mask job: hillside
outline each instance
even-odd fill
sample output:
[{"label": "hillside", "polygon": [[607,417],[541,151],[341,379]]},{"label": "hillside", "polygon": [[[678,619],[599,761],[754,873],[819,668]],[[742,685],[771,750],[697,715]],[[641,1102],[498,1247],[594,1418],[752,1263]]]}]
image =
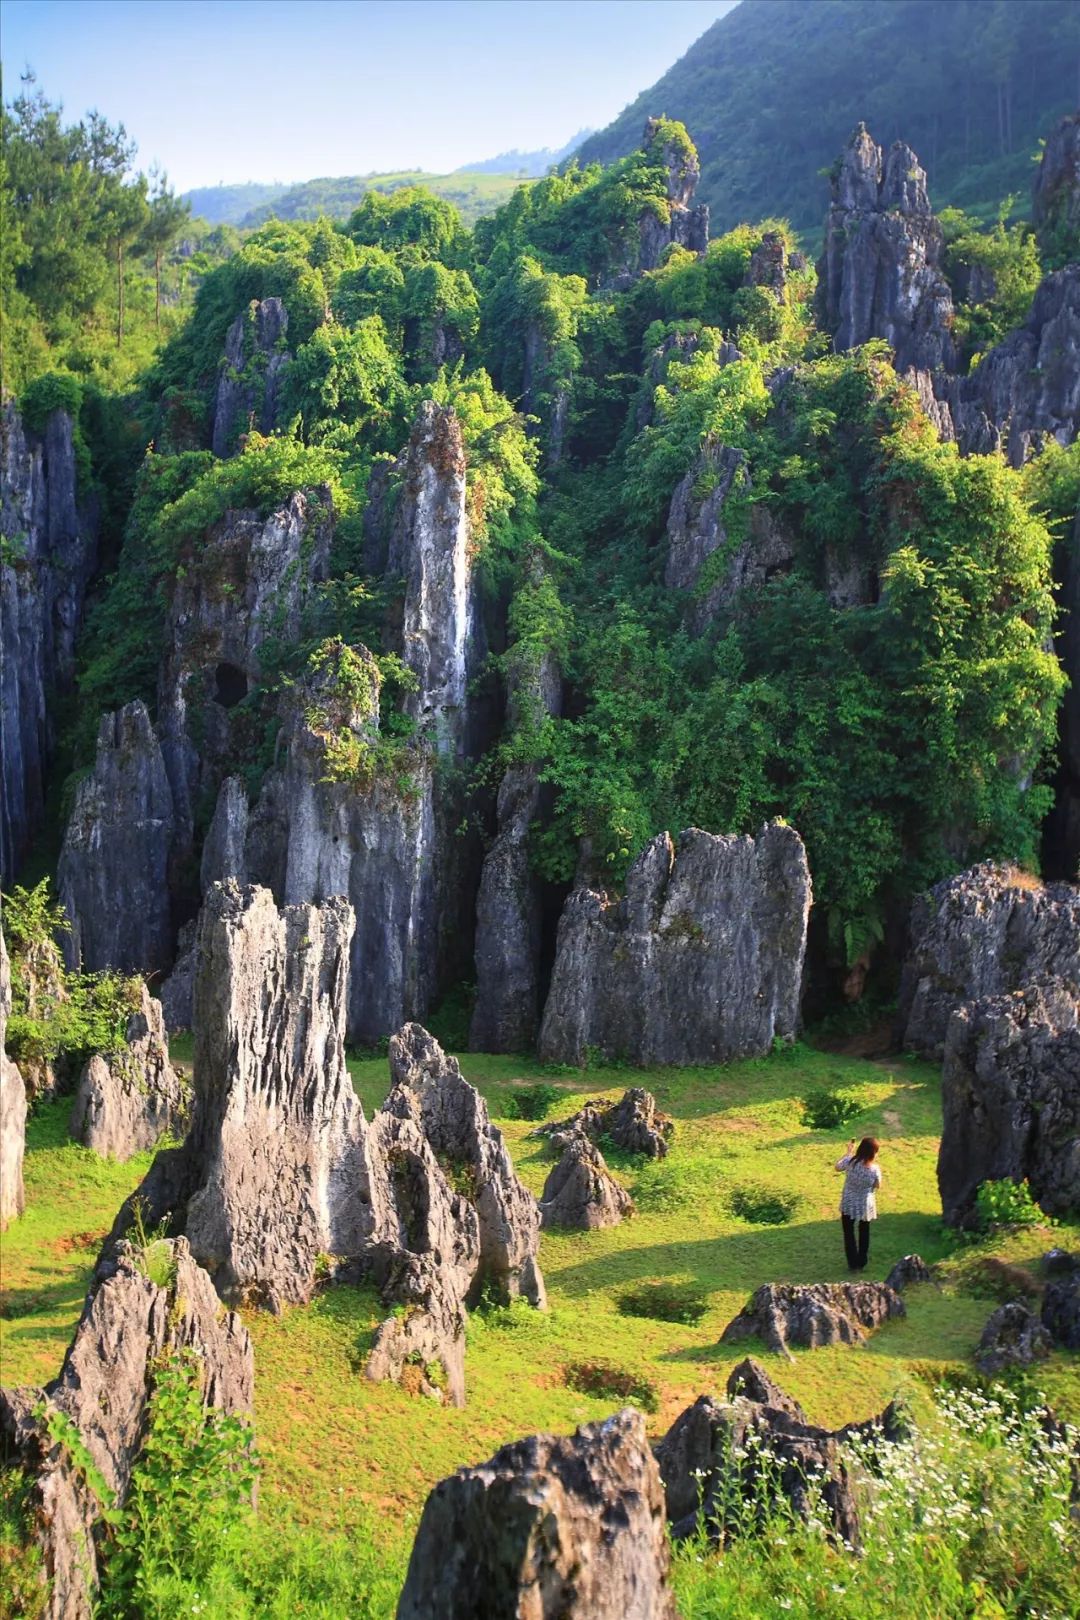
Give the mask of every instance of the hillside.
[{"label": "hillside", "polygon": [[206,220],[209,224],[226,224],[237,225],[252,210],[270,203],[288,189],[285,184],[278,182],[267,183],[250,181],[239,184],[225,184],[195,188],[183,194],[181,200],[189,205],[192,215]]},{"label": "hillside", "polygon": [[517,148],[502,152],[491,158],[462,165],[455,173],[496,173],[538,178],[542,176],[552,167],[564,161],[572,155],[593,132],[591,129],[581,129],[559,149],[547,147],[538,150],[524,151]]},{"label": "hillside", "polygon": [[817,232],[828,197],[820,171],[831,163],[857,120],[864,120],[885,147],[901,137],[919,153],[937,206],[956,205],[986,217],[1009,192],[1026,197],[1031,183],[1031,156],[1056,119],[1076,103],[1080,10],[1066,0],[1028,0],[1023,6],[984,0],[746,0],[714,24],[668,72],[626,108],[616,121],[583,143],[578,160],[610,162],[636,149],[646,117],[656,114],[680,120],[692,130],[703,168],[698,197],[710,205],[714,233],[763,216],[785,216],[799,229]]},{"label": "hillside", "polygon": [[[520,172],[459,170],[447,175],[433,175],[421,170],[357,176],[321,177],[290,186],[252,184],[204,188],[187,193],[182,200],[190,203],[193,213],[212,222],[230,223],[246,229],[257,227],[273,217],[284,220],[313,220],[324,214],[335,219],[346,219],[367,191],[389,194],[409,186],[421,186],[456,206],[466,226],[506,203],[521,180]],[[562,154],[553,154],[552,163]]]}]

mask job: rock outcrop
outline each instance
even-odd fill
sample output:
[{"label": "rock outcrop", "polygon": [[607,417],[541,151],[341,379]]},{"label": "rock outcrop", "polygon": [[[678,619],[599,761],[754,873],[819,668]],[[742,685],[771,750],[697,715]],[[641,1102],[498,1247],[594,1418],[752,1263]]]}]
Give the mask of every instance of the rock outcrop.
[{"label": "rock outcrop", "polygon": [[909,947],[900,985],[898,1025],[902,1047],[936,1059],[942,1056],[951,1013],[966,1002],[1058,980],[1080,994],[1080,887],[1063,884],[1043,884],[1014,869],[986,862],[946,880],[915,900],[912,906]]},{"label": "rock outcrop", "polygon": [[946,1224],[963,1226],[973,1219],[977,1188],[984,1180],[1028,1180],[1034,1197],[1048,1215],[1080,1214],[1080,1002],[1075,987],[1052,983],[968,1003],[953,1013],[946,1036],[942,1080],[943,1127],[938,1162],[938,1182]]},{"label": "rock outcrop", "polygon": [[214,455],[225,458],[236,451],[238,438],[252,425],[263,433],[271,433],[278,424],[282,373],[291,357],[286,350],[288,315],[281,298],[271,297],[250,303],[249,309],[238,315],[228,329],[215,399],[211,442]]},{"label": "rock outcrop", "polygon": [[811,883],[803,844],[794,830],[777,823],[763,827],[757,838],[714,835],[695,829],[655,837],[635,860],[627,876],[625,897],[618,901],[583,887],[568,898],[559,926],[556,960],[538,1047],[544,1060],[582,1064],[589,1048],[642,1065],[716,1063],[769,1051],[775,1038],[791,1038],[797,1029]]},{"label": "rock outcrop", "polygon": [[900,1294],[909,1286],[933,1282],[933,1273],[919,1254],[907,1254],[894,1263],[885,1280],[885,1286]]},{"label": "rock outcrop", "polygon": [[6,1028],[11,1006],[10,964],[3,933],[0,927],[0,1230],[23,1212],[25,1205],[23,1174],[27,1104],[25,1089],[19,1069],[6,1053]]},{"label": "rock outcrop", "polygon": [[616,1225],[633,1212],[633,1203],[629,1195],[611,1174],[599,1149],[582,1132],[575,1132],[567,1142],[560,1158],[547,1177],[540,1201],[541,1220],[544,1227],[590,1230]]},{"label": "rock outcrop", "polygon": [[751,525],[756,509],[745,512],[745,499],[751,487],[745,452],[722,444],[711,437],[704,441],[690,468],[672,494],[667,523],[668,548],[663,582],[668,589],[696,593],[685,615],[693,633],[700,633],[721,607],[730,604],[742,589],[763,583],[776,572],[789,570],[793,558],[789,550],[777,544],[772,530],[754,535],[739,547],[733,559],[711,581],[704,572],[713,554],[727,547],[731,512],[743,496],[742,516]]},{"label": "rock outcrop", "polygon": [[91,972],[113,969],[128,973],[154,973],[169,967],[173,944],[168,874],[175,829],[173,798],[161,750],[144,703],[138,700],[101,719],[94,768],[77,785],[74,806],[66,829],[57,872],[57,893],[71,926],[63,945],[69,967]]},{"label": "rock outcrop", "polygon": [[140,1008],[129,1017],[124,1045],[119,1051],[95,1054],[87,1063],[79,1082],[69,1128],[72,1137],[101,1155],[121,1161],[153,1147],[165,1136],[181,1137],[187,1130],[190,1099],[186,1083],[170,1063],[162,1007],[142,986]]},{"label": "rock outcrop", "polygon": [[1055,1345],[1073,1351],[1080,1350],[1080,1268],[1051,1279],[1046,1285],[1041,1312],[1041,1322]]},{"label": "rock outcrop", "polygon": [[646,1443],[643,1418],[626,1409],[603,1422],[584,1426],[569,1438],[536,1435],[507,1445],[481,1467],[463,1469],[436,1485],[425,1503],[397,1611],[398,1620],[430,1620],[430,1616],[487,1616],[491,1620],[674,1620],[676,1606],[668,1584],[670,1558],[664,1526],[664,1498],[659,1471]]},{"label": "rock outcrop", "polygon": [[602,1099],[591,1100],[573,1116],[538,1127],[531,1135],[549,1137],[554,1147],[561,1151],[580,1133],[595,1144],[605,1137],[623,1151],[660,1159],[667,1154],[674,1131],[673,1121],[660,1111],[652,1094],[644,1088],[634,1087],[627,1090],[618,1102],[606,1102]]},{"label": "rock outcrop", "polygon": [[1059,582],[1058,604],[1062,612],[1054,647],[1070,682],[1061,702],[1058,721],[1058,769],[1054,783],[1055,801],[1044,828],[1042,856],[1043,869],[1046,875],[1080,883],[1080,510],[1071,533],[1059,541],[1053,560],[1055,577]]},{"label": "rock outcrop", "polygon": [[[707,205],[692,205],[700,173],[700,167],[696,153],[669,139],[660,150],[667,176],[667,217],[648,209],[639,220],[638,273],[653,270],[659,266],[669,245],[673,244],[702,255],[708,246],[709,214]],[[661,140],[661,120],[648,118],[643,133],[643,148],[653,153]]]},{"label": "rock outcrop", "polygon": [[1052,1347],[1050,1334],[1031,1310],[1022,1303],[1014,1301],[999,1306],[988,1319],[975,1352],[975,1363],[984,1374],[995,1375],[1008,1368],[1027,1367],[1048,1356]]},{"label": "rock outcrop", "polygon": [[39,433],[27,428],[14,401],[0,405],[0,535],[4,541],[0,563],[0,772],[0,874],[5,886],[13,881],[44,813],[46,775],[53,747],[53,718],[48,705],[70,688],[74,672],[74,642],[81,623],[85,592],[97,561],[97,517],[91,503],[79,497],[74,422],[65,409],[52,410]]},{"label": "rock outcrop", "polygon": [[886,156],[860,123],[838,161],[832,180],[832,199],[826,222],[824,252],[818,266],[818,320],[832,336],[836,353],[857,347],[876,337],[885,339],[894,349],[896,371],[952,372],[955,368],[955,351],[951,334],[952,296],[941,267],[944,247],[943,231],[932,212],[926,188],[926,176],[911,148],[897,141]]},{"label": "rock outcrop", "polygon": [[169,976],[161,982],[157,997],[161,1004],[166,1031],[170,1034],[191,1030],[193,1015],[194,957],[197,922],[193,920],[182,925],[177,936],[175,959]]},{"label": "rock outcrop", "polygon": [[238,1316],[223,1315],[209,1277],[194,1261],[184,1239],[158,1241],[155,1262],[171,1274],[167,1286],[153,1282],[144,1256],[124,1245],[114,1273],[90,1295],[57,1380],[45,1389],[0,1390],[0,1434],[7,1456],[18,1463],[31,1481],[30,1505],[50,1588],[44,1611],[49,1620],[90,1620],[99,1576],[98,1538],[103,1528],[103,1506],[87,1487],[79,1467],[49,1433],[49,1420],[55,1413],[73,1426],[117,1505],[122,1506],[145,1439],[146,1412],[156,1367],[172,1353],[187,1352],[198,1366],[204,1404],[228,1414],[247,1414],[252,1407],[254,1374],[251,1342]]},{"label": "rock outcrop", "polygon": [[748,1305],[727,1325],[721,1336],[721,1343],[734,1343],[753,1336],[759,1337],[767,1349],[790,1356],[789,1343],[812,1349],[834,1343],[861,1344],[869,1333],[891,1318],[906,1316],[906,1308],[898,1292],[884,1283],[863,1282],[859,1283],[802,1285],[766,1284],[756,1290]]},{"label": "rock outcrop", "polygon": [[1032,216],[1044,258],[1053,257],[1059,261],[1080,259],[1080,113],[1075,112],[1062,118],[1047,137],[1034,187]]}]

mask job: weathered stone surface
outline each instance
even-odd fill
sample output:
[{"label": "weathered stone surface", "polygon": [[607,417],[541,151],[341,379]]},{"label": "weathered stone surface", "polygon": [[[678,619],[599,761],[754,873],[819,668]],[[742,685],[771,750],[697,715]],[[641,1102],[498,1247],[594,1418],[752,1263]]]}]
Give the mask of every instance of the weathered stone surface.
[{"label": "weathered stone surface", "polygon": [[986,862],[946,880],[914,901],[911,914],[909,951],[902,973],[899,1000],[899,1029],[903,1047],[937,1059],[942,1057],[949,1020],[955,1009],[966,1002],[1058,979],[1080,991],[1080,887],[1063,884],[1043,884],[1013,869]]},{"label": "weathered stone surface", "polygon": [[538,1046],[543,1060],[583,1063],[588,1047],[641,1065],[715,1063],[769,1051],[775,1038],[793,1037],[798,1025],[801,981],[811,884],[803,845],[794,830],[777,823],[763,827],[757,838],[716,836],[693,828],[682,833],[675,844],[667,833],[654,838],[632,864],[622,901],[582,888],[568,898],[559,927],[556,960]]},{"label": "weathered stone surface", "polygon": [[943,1127],[938,1162],[938,1180],[945,1222],[951,1225],[966,1224],[973,1217],[977,1188],[982,1181],[1000,1179],[1029,1180],[1033,1196],[1049,1215],[1080,1214],[1080,1002],[1074,988],[1058,984],[1028,989],[967,1004],[953,1013],[946,1038],[942,1082]]},{"label": "weathered stone surface", "polygon": [[859,346],[873,338],[883,338],[894,348],[896,370],[953,371],[956,353],[951,335],[952,297],[942,269],[943,233],[929,206],[925,175],[914,153],[903,142],[896,142],[886,157],[860,123],[841,157],[832,181],[832,200],[826,222],[824,252],[818,266],[818,320],[832,336],[836,353]]},{"label": "weathered stone surface", "polygon": [[144,704],[138,699],[100,721],[94,770],[79,782],[57,869],[57,891],[72,928],[63,943],[69,966],[95,972],[110,968],[126,972],[156,973],[170,966],[173,942],[167,869],[175,832],[173,798],[163,756]]},{"label": "weathered stone surface", "polygon": [[203,844],[200,873],[202,892],[207,892],[213,883],[233,878],[242,883],[247,881],[246,847],[249,817],[248,796],[243,780],[230,775],[221,785],[214,813]]},{"label": "weathered stone surface", "polygon": [[582,1133],[573,1133],[563,1150],[561,1158],[548,1175],[540,1200],[542,1226],[583,1230],[600,1229],[618,1224],[633,1211],[633,1203],[629,1195],[611,1174],[599,1149]]},{"label": "weathered stone surface", "polygon": [[470,1300],[486,1285],[503,1301],[522,1295],[534,1306],[545,1303],[544,1286],[537,1260],[539,1244],[539,1212],[536,1201],[518,1179],[501,1133],[491,1124],[483,1098],[463,1077],[456,1059],[447,1056],[431,1035],[418,1024],[408,1024],[390,1040],[389,1057],[394,1087],[384,1106],[387,1112],[416,1120],[437,1158],[467,1176],[472,1186],[470,1197],[479,1219],[482,1266],[470,1285]]},{"label": "weathered stone surface", "polygon": [[790,564],[790,554],[777,560],[777,547],[767,538],[752,534],[713,583],[705,585],[701,577],[710,556],[728,542],[723,521],[726,503],[750,492],[745,452],[708,439],[704,442],[689,470],[673,492],[667,520],[668,549],[663,583],[670,589],[698,593],[686,614],[691,629],[698,634],[722,606],[730,603],[746,587],[771,576],[770,571]]},{"label": "weathered stone surface", "polygon": [[1018,1302],[1008,1302],[998,1307],[988,1319],[975,1352],[975,1363],[984,1374],[994,1375],[1010,1367],[1026,1367],[1048,1356],[1052,1347],[1050,1334],[1028,1307]]},{"label": "weathered stone surface", "polygon": [[680,1415],[655,1449],[665,1487],[668,1517],[675,1540],[695,1534],[702,1522],[710,1536],[721,1540],[747,1525],[745,1509],[735,1508],[734,1495],[763,1518],[769,1506],[783,1501],[805,1519],[814,1507],[810,1483],[817,1481],[836,1536],[853,1547],[859,1544],[859,1526],[855,1494],[837,1441],[846,1436],[810,1424],[798,1403],[778,1389],[758,1362],[749,1357],[732,1371],[727,1384],[727,1402],[703,1395]]},{"label": "weathered stone surface", "polygon": [[893,1265],[885,1280],[885,1286],[899,1293],[909,1286],[933,1281],[933,1275],[930,1268],[918,1254],[910,1254],[904,1256]]},{"label": "weathered stone surface", "polygon": [[[662,154],[667,171],[668,217],[664,219],[650,209],[640,217],[637,273],[657,268],[668,246],[673,243],[701,255],[707,248],[709,212],[707,205],[693,206],[693,199],[700,176],[698,158],[669,142]],[[659,119],[649,118],[644,128],[643,145],[646,150],[651,150],[658,139]]]},{"label": "weathered stone surface", "polygon": [[549,1138],[556,1149],[562,1151],[576,1135],[583,1134],[594,1143],[608,1137],[620,1150],[659,1159],[667,1154],[674,1131],[673,1121],[660,1111],[652,1094],[640,1086],[627,1089],[618,1102],[608,1102],[601,1098],[590,1100],[575,1114],[564,1120],[545,1123],[530,1134]]},{"label": "weathered stone surface", "polygon": [[94,1055],[84,1069],[77,1091],[69,1128],[72,1137],[102,1155],[121,1161],[155,1146],[166,1135],[181,1137],[187,1129],[190,1099],[187,1084],[170,1063],[162,1007],[142,986],[140,1007],[129,1019],[123,1048],[118,1052]]},{"label": "weathered stone surface", "polygon": [[1032,217],[1044,255],[1054,253],[1065,259],[1080,258],[1080,112],[1064,116],[1047,137],[1034,186]]},{"label": "weathered stone surface", "polygon": [[52,411],[40,433],[27,429],[13,400],[0,404],[0,533],[5,541],[0,569],[0,771],[0,877],[7,886],[14,879],[44,812],[45,780],[53,745],[53,722],[48,703],[69,691],[74,673],[74,642],[81,624],[85,592],[97,562],[97,510],[79,493],[72,417],[62,410]]},{"label": "weathered stone surface", "polygon": [[161,983],[158,995],[167,1032],[172,1033],[190,1030],[193,1016],[194,957],[197,923],[193,920],[181,926],[177,938],[176,951],[172,971]]},{"label": "weathered stone surface", "polygon": [[748,1305],[727,1325],[721,1336],[721,1343],[733,1343],[756,1335],[768,1349],[790,1356],[789,1342],[811,1349],[834,1343],[859,1344],[887,1319],[906,1316],[906,1308],[899,1294],[886,1284],[871,1282],[804,1285],[766,1284],[756,1290]]},{"label": "weathered stone surface", "polygon": [[0,926],[0,1230],[23,1212],[25,1205],[23,1169],[27,1099],[20,1071],[6,1052],[6,1026],[11,1007],[10,964],[3,932]]},{"label": "weathered stone surface", "polygon": [[481,1467],[464,1469],[435,1486],[424,1507],[397,1612],[399,1620],[472,1620],[481,1614],[489,1620],[674,1620],[675,1607],[668,1583],[670,1561],[664,1526],[664,1498],[659,1472],[646,1443],[642,1415],[626,1409],[603,1422],[584,1426],[569,1438],[535,1435],[504,1447]]},{"label": "weathered stone surface", "polygon": [[214,405],[212,448],[215,455],[225,458],[236,451],[238,437],[247,430],[250,418],[259,432],[270,433],[277,427],[282,373],[291,356],[285,350],[289,315],[280,297],[272,297],[251,303],[250,309],[238,315],[228,330]]},{"label": "weathered stone surface", "polygon": [[1053,558],[1054,576],[1058,583],[1058,602],[1061,612],[1054,648],[1071,683],[1061,701],[1058,719],[1058,770],[1054,781],[1055,803],[1045,825],[1042,854],[1043,871],[1048,875],[1080,883],[1080,510],[1071,533],[1060,539]]},{"label": "weathered stone surface", "polygon": [[1047,1284],[1044,1294],[1040,1321],[1056,1345],[1071,1350],[1080,1350],[1080,1268],[1067,1274],[1052,1278]]},{"label": "weathered stone surface", "polygon": [[123,1503],[145,1436],[145,1415],[156,1363],[171,1351],[185,1350],[198,1358],[204,1403],[227,1413],[249,1413],[253,1399],[254,1365],[250,1339],[238,1316],[222,1313],[209,1277],[194,1261],[186,1241],[162,1241],[156,1259],[171,1266],[172,1279],[166,1288],[150,1280],[137,1252],[124,1245],[113,1274],[90,1294],[57,1381],[42,1390],[0,1391],[0,1432],[6,1454],[16,1459],[32,1481],[31,1506],[44,1557],[44,1573],[53,1583],[44,1613],[52,1620],[90,1620],[98,1578],[97,1537],[101,1528],[101,1505],[87,1492],[63,1448],[50,1440],[45,1424],[34,1413],[40,1402],[72,1423],[118,1504]]}]

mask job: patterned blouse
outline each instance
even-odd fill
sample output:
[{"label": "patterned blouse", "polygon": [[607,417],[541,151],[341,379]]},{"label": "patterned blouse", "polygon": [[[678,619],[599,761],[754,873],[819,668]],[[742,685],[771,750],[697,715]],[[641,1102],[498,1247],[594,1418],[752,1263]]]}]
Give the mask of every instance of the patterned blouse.
[{"label": "patterned blouse", "polygon": [[877,1215],[875,1192],[882,1182],[881,1170],[875,1162],[868,1164],[858,1160],[852,1155],[845,1155],[836,1163],[836,1169],[846,1171],[840,1206],[841,1213],[856,1221],[872,1221]]}]

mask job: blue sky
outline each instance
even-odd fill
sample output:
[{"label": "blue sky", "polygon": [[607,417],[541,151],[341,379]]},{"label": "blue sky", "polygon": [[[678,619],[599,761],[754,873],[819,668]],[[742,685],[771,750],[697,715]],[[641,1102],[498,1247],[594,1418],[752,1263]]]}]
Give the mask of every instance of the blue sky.
[{"label": "blue sky", "polygon": [[27,63],[50,99],[61,100],[71,120],[94,107],[138,140],[140,165],[160,164],[178,189],[250,179],[292,181],[318,176],[417,167],[440,173],[505,150],[560,146],[582,126],[602,127],[669,67],[735,0],[4,0],[0,36],[5,92],[10,98]]}]

